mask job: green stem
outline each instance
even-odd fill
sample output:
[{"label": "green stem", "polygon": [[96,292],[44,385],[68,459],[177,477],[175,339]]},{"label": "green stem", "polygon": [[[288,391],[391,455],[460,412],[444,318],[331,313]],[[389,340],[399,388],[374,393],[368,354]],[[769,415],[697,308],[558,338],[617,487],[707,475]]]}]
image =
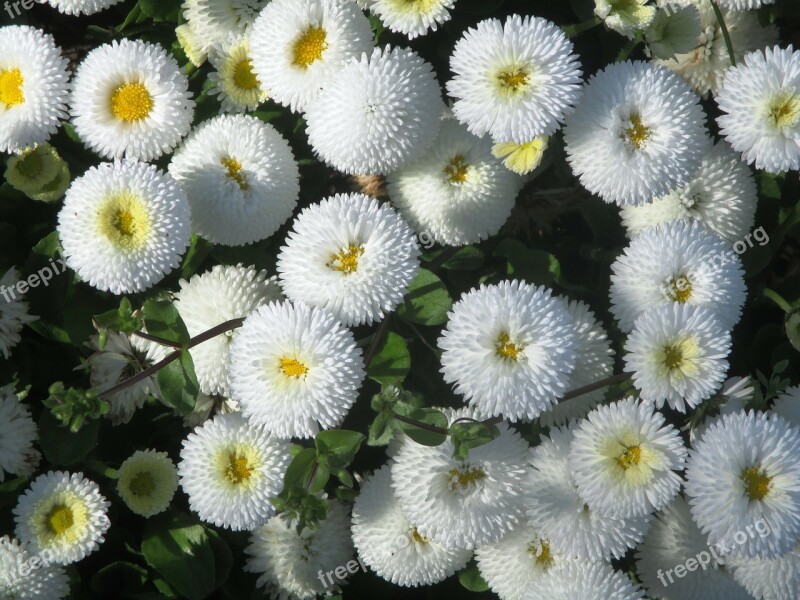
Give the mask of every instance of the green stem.
[{"label": "green stem", "polygon": [[576,24],[563,26],[562,29],[567,37],[572,38],[583,32],[594,28],[603,22],[599,17],[595,17]]},{"label": "green stem", "polygon": [[765,288],[762,293],[767,298],[773,301],[779,307],[785,312],[787,313],[793,310],[792,306],[781,296],[775,291],[769,288]]},{"label": "green stem", "polygon": [[627,44],[623,47],[619,54],[617,58],[617,62],[621,62],[626,60],[637,46],[641,43],[642,39],[640,34],[637,34],[633,39],[629,40]]},{"label": "green stem", "polygon": [[623,382],[631,378],[634,373],[628,372],[625,372],[618,374],[571,391],[564,395],[559,401],[562,402],[578,397],[596,390],[604,388],[614,384]]},{"label": "green stem", "polygon": [[732,66],[736,66],[736,60],[732,43],[731,38],[721,11],[716,1],[714,0],[709,0],[716,16],[718,22],[720,26]]},{"label": "green stem", "polygon": [[380,345],[384,338],[390,322],[391,315],[386,315],[373,335],[372,339],[368,348],[364,355],[364,366],[367,368],[377,352]]}]

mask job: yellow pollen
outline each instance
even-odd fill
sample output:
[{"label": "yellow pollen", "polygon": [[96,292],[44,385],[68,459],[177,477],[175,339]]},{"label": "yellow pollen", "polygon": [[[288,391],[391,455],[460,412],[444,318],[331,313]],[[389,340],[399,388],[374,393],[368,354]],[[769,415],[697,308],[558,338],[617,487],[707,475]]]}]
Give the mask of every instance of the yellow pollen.
[{"label": "yellow pollen", "polygon": [[243,168],[240,162],[230,157],[221,158],[221,163],[227,170],[226,176],[236,182],[241,190],[249,190],[249,185],[242,171]]},{"label": "yellow pollen", "polygon": [[280,369],[286,377],[299,378],[303,376],[308,372],[308,368],[301,362],[293,358],[284,357],[280,359]]},{"label": "yellow pollen", "polygon": [[630,126],[624,130],[623,137],[631,146],[637,150],[640,150],[644,148],[651,135],[650,129],[643,124],[641,117],[637,114],[632,114],[630,117]]},{"label": "yellow pollen", "polygon": [[240,88],[246,90],[252,90],[259,87],[259,83],[255,75],[252,70],[252,64],[249,58],[239,62],[234,68],[233,79],[235,84]]},{"label": "yellow pollen", "polygon": [[536,544],[529,546],[529,554],[535,559],[535,563],[547,570],[553,563],[553,558],[550,547],[549,542],[541,540],[540,544]]},{"label": "yellow pollen", "polygon": [[775,126],[781,128],[794,126],[800,118],[800,96],[787,93],[777,98],[771,102],[768,108],[768,117],[771,123]]},{"label": "yellow pollen", "polygon": [[772,478],[767,475],[765,471],[757,467],[748,467],[742,471],[741,477],[745,485],[746,493],[750,500],[761,500],[766,497],[769,491]]},{"label": "yellow pollen", "polygon": [[680,344],[667,345],[663,350],[664,356],[664,365],[671,370],[680,368],[684,360],[683,351]]},{"label": "yellow pollen", "polygon": [[250,479],[254,468],[248,463],[247,457],[237,452],[231,452],[228,457],[228,463],[225,470],[225,474],[229,481],[235,484],[239,484]]},{"label": "yellow pollen", "polygon": [[24,80],[21,70],[18,67],[13,69],[0,71],[0,104],[4,104],[8,107],[10,107],[24,103],[24,94],[22,88]]},{"label": "yellow pollen", "polygon": [[327,35],[323,28],[311,26],[295,41],[293,48],[293,65],[303,68],[307,68],[316,61],[321,59],[324,51],[327,47],[326,39]]},{"label": "yellow pollen", "polygon": [[114,117],[122,121],[129,122],[139,121],[146,118],[150,113],[153,106],[153,99],[146,87],[141,83],[126,83],[116,88],[113,92],[110,99],[110,110]]},{"label": "yellow pollen", "polygon": [[669,284],[670,290],[669,295],[672,300],[681,303],[686,303],[692,295],[692,286],[690,281],[686,275],[680,275],[677,277],[672,279]]},{"label": "yellow pollen", "polygon": [[65,505],[57,505],[49,512],[47,519],[47,524],[52,534],[58,536],[62,535],[70,529],[74,523],[74,517],[72,509]]},{"label": "yellow pollen", "polygon": [[136,474],[132,479],[129,485],[130,491],[137,496],[150,496],[156,487],[155,482],[151,473],[143,471]]},{"label": "yellow pollen", "polygon": [[452,159],[443,170],[448,177],[450,182],[456,184],[466,182],[469,166],[464,157],[459,154]]},{"label": "yellow pollen", "polygon": [[121,194],[110,197],[100,209],[98,216],[98,230],[103,234],[117,247],[126,250],[135,250],[142,246],[148,240],[150,229],[150,220],[144,205],[138,198],[130,194]]},{"label": "yellow pollen", "polygon": [[529,74],[527,70],[523,68],[518,68],[513,70],[503,71],[497,75],[497,79],[502,89],[509,92],[516,93],[522,92],[527,86],[529,82]]},{"label": "yellow pollen", "polygon": [[510,359],[514,361],[518,360],[519,355],[523,350],[522,346],[510,342],[510,336],[504,332],[498,336],[496,343],[496,353],[501,357]]},{"label": "yellow pollen", "polygon": [[468,487],[472,484],[478,482],[486,477],[484,471],[478,468],[474,468],[464,471],[457,469],[452,469],[448,471],[450,478],[450,489],[454,490],[459,487],[463,489]]},{"label": "yellow pollen", "polygon": [[616,460],[619,465],[622,469],[626,470],[633,466],[638,465],[641,459],[641,448],[638,446],[633,446],[626,449]]},{"label": "yellow pollen", "polygon": [[413,528],[409,535],[411,539],[415,542],[419,544],[425,544],[429,543],[429,540],[418,532],[417,528]]},{"label": "yellow pollen", "polygon": [[330,269],[338,271],[347,275],[355,272],[358,267],[358,260],[364,251],[363,245],[357,246],[351,243],[342,251],[332,256],[331,260],[327,265]]}]

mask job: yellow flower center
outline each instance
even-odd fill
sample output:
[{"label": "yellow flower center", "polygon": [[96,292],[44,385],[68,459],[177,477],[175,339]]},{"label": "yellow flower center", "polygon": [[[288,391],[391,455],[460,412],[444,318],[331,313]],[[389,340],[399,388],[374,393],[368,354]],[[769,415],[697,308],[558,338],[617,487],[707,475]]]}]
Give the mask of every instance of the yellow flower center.
[{"label": "yellow flower center", "polygon": [[529,553],[534,559],[536,564],[546,570],[552,566],[554,561],[549,543],[547,540],[541,540],[539,544],[531,544],[528,549]]},{"label": "yellow flower center", "polygon": [[441,3],[441,0],[390,0],[390,4],[394,10],[406,13],[422,14],[426,14],[439,7]]},{"label": "yellow flower center", "polygon": [[626,470],[633,466],[638,465],[641,459],[641,448],[638,446],[627,447],[620,456],[617,457],[616,460],[620,467]]},{"label": "yellow flower center", "polygon": [[129,487],[132,493],[137,496],[150,496],[156,487],[156,484],[152,474],[146,471],[143,471],[136,474],[132,479],[129,485]]},{"label": "yellow flower center", "polygon": [[520,353],[524,350],[523,346],[511,342],[508,333],[502,332],[498,337],[495,345],[496,347],[496,353],[501,357],[517,361]]},{"label": "yellow flower center", "polygon": [[692,286],[690,281],[686,275],[679,275],[678,277],[671,279],[669,286],[669,295],[672,300],[681,303],[686,303],[692,295]]},{"label": "yellow flower center", "polygon": [[52,508],[47,517],[47,525],[51,533],[56,536],[60,536],[67,532],[74,524],[74,515],[72,510],[68,505],[60,504]]},{"label": "yellow flower center", "polygon": [[502,90],[510,94],[518,94],[522,92],[528,87],[530,79],[530,74],[527,68],[517,68],[501,71],[497,76],[497,80],[499,85]]},{"label": "yellow flower center", "polygon": [[7,108],[24,103],[24,95],[22,87],[24,80],[21,70],[18,67],[13,69],[0,71],[0,103],[5,104]]},{"label": "yellow flower center", "polygon": [[447,176],[450,182],[456,184],[462,183],[466,180],[469,167],[465,159],[465,157],[459,154],[454,157],[447,165],[444,169],[444,172]]},{"label": "yellow flower center", "polygon": [[122,193],[109,198],[99,211],[99,230],[104,235],[118,248],[129,251],[136,250],[146,243],[151,229],[150,220],[145,206],[140,199],[129,193]]},{"label": "yellow flower center", "polygon": [[338,253],[333,255],[327,266],[331,269],[347,274],[351,274],[357,270],[359,257],[364,253],[364,245],[357,245],[351,244]]},{"label": "yellow flower center", "polygon": [[242,173],[243,168],[241,163],[232,157],[221,158],[221,163],[227,170],[226,176],[236,182],[241,190],[248,190],[249,186],[244,173]]},{"label": "yellow flower center", "polygon": [[694,337],[692,336],[684,336],[673,341],[665,345],[657,354],[655,358],[656,362],[661,365],[666,372],[665,374],[671,374],[690,375],[696,371],[697,365],[694,359],[700,355],[700,349]]},{"label": "yellow flower center", "polygon": [[791,127],[797,124],[800,119],[800,96],[789,93],[787,93],[778,97],[769,104],[768,111],[768,116],[771,123],[776,127],[780,128]]},{"label": "yellow flower center", "polygon": [[762,500],[769,493],[772,478],[767,475],[765,471],[757,467],[748,467],[742,471],[741,478],[745,485],[746,494],[750,500]]},{"label": "yellow flower center", "polygon": [[644,125],[640,115],[636,114],[632,114],[630,117],[630,126],[624,129],[623,137],[631,146],[637,150],[642,150],[645,146],[651,135],[651,130]]},{"label": "yellow flower center", "polygon": [[300,378],[308,373],[308,369],[306,365],[294,358],[285,357],[280,359],[280,369],[285,376],[293,378]]},{"label": "yellow flower center", "polygon": [[259,83],[255,75],[252,70],[252,61],[248,58],[237,63],[234,69],[233,78],[235,85],[244,90],[252,90],[259,87]]},{"label": "yellow flower center", "polygon": [[142,83],[137,82],[133,83],[126,83],[119,86],[113,91],[110,100],[110,109],[113,116],[119,120],[126,122],[132,122],[139,121],[148,117],[153,107],[153,99],[146,87]]},{"label": "yellow flower center", "polygon": [[225,474],[228,480],[233,484],[238,485],[248,481],[251,477],[254,469],[245,454],[235,451],[228,454],[228,463],[225,469]]},{"label": "yellow flower center", "polygon": [[465,470],[457,469],[452,469],[448,471],[450,478],[450,489],[455,490],[458,488],[464,489],[477,482],[483,480],[486,476],[485,472],[481,469],[476,467]]},{"label": "yellow flower center", "polygon": [[415,526],[409,534],[411,539],[415,542],[419,544],[425,544],[429,543],[429,540],[418,532],[417,528]]},{"label": "yellow flower center", "polygon": [[327,35],[325,30],[321,27],[315,27],[311,26],[295,41],[292,51],[293,53],[293,59],[292,63],[296,66],[303,68],[307,68],[316,61],[321,59],[324,51],[327,47],[326,39]]}]

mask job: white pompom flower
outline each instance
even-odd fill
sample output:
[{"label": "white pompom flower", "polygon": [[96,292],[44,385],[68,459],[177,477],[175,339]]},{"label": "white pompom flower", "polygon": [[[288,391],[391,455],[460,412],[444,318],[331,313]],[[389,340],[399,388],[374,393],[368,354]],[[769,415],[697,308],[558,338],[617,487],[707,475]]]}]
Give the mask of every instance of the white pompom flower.
[{"label": "white pompom flower", "polygon": [[[694,519],[711,544],[717,545],[732,557],[753,558],[776,558],[792,550],[800,537],[800,464],[796,459],[800,450],[800,430],[776,414],[738,411],[724,416],[712,424],[693,448],[686,468],[686,490]],[[759,533],[753,533],[754,526]]]},{"label": "white pompom flower", "polygon": [[85,15],[92,15],[102,11],[123,1],[124,0],[36,0],[39,2],[48,4],[63,14],[76,16]]},{"label": "white pompom flower", "polygon": [[257,18],[250,34],[253,70],[274,100],[296,112],[304,111],[325,86],[339,78],[338,73],[351,58],[359,58],[364,53],[369,54],[373,48],[373,34],[368,20],[354,3],[340,0],[271,0]]},{"label": "white pompom flower", "polygon": [[172,150],[189,131],[193,117],[194,102],[188,89],[188,80],[173,57],[162,46],[138,40],[123,39],[99,46],[90,52],[79,65],[72,85],[71,110],[75,130],[87,147],[106,159],[132,158],[145,161],[151,161]]},{"label": "white pompom flower", "polygon": [[730,246],[745,238],[755,223],[755,215],[758,198],[756,182],[752,172],[727,143],[721,141],[706,153],[697,172],[690,181],[666,195],[645,204],[622,206],[621,215],[629,237],[634,238],[648,228],[677,220],[694,220],[716,233]]},{"label": "white pompom flower", "polygon": [[273,126],[249,115],[223,115],[204,122],[190,136],[174,155],[168,170],[185,192],[191,208],[192,230],[213,243],[238,246],[262,240],[274,234],[293,213],[300,192],[298,167],[289,144]]},{"label": "white pompom flower", "polygon": [[47,551],[50,563],[65,565],[76,562],[98,549],[110,524],[107,514],[109,503],[100,493],[98,485],[81,474],[57,471],[40,474],[19,498],[13,511],[16,524],[16,535],[30,553],[41,555]]},{"label": "white pompom flower", "polygon": [[6,360],[10,357],[12,349],[21,341],[21,331],[26,324],[38,319],[39,317],[28,314],[28,304],[24,299],[24,295],[19,292],[19,273],[15,267],[11,267],[0,279],[0,320],[0,352]]},{"label": "white pompom flower", "polygon": [[0,482],[4,481],[6,474],[11,474],[23,477],[31,475],[39,463],[40,455],[33,445],[38,438],[38,429],[31,416],[27,406],[21,403],[12,386],[8,385],[0,388]]},{"label": "white pompom flower", "polygon": [[412,50],[402,48],[374,49],[371,55],[364,53],[359,59],[353,58],[326,84],[322,91],[307,107],[306,118],[309,143],[319,158],[343,173],[362,175],[383,175],[395,171],[424,154],[436,140],[445,106],[441,98],[441,91],[431,66]]},{"label": "white pompom flower", "polygon": [[613,558],[621,558],[630,548],[634,548],[643,538],[650,524],[650,515],[626,516],[619,518],[607,517],[589,508],[579,494],[572,475],[569,460],[570,446],[573,436],[574,424],[567,428],[551,428],[548,436],[542,437],[539,445],[531,449],[531,463],[534,469],[528,473],[526,481],[527,498],[527,514],[530,522],[540,530],[542,537],[548,539],[552,549],[564,555],[590,561],[607,561]]},{"label": "white pompom flower", "polygon": [[800,386],[794,386],[784,390],[774,402],[772,411],[779,415],[795,426],[800,427]]},{"label": "white pompom flower", "polygon": [[774,173],[800,169],[800,50],[795,51],[791,45],[786,50],[777,46],[745,55],[744,63],[732,68],[727,72],[722,88],[717,96],[717,102],[722,113],[717,120],[722,134],[735,150],[742,153],[745,161],[759,169]]},{"label": "white pompom flower", "polygon": [[456,0],[426,0],[420,1],[394,0],[368,0],[368,6],[371,13],[378,16],[383,24],[392,31],[401,33],[412,39],[424,35],[430,31],[436,31],[439,26],[449,21],[452,17],[450,11],[455,8]]},{"label": "white pompom flower", "polygon": [[202,54],[213,52],[213,46],[223,43],[232,36],[249,34],[256,19],[264,7],[268,5],[271,0],[184,0],[183,7],[183,14],[193,34],[193,38],[199,43],[198,52]]},{"label": "white pompom flower", "polygon": [[259,80],[253,71],[249,38],[243,35],[232,36],[214,48],[209,56],[210,61],[215,70],[209,74],[209,79],[215,86],[208,90],[209,95],[217,96],[221,103],[221,112],[238,113],[257,110],[259,104],[266,101],[269,96],[268,92]]},{"label": "white pompom flower", "polygon": [[101,164],[88,170],[71,184],[59,214],[58,231],[68,266],[93,287],[116,294],[144,291],[157,283],[179,265],[181,256],[189,244],[190,230],[189,206],[185,195],[171,176],[146,163],[125,160],[118,162]]},{"label": "white pompom flower", "polygon": [[[0,538],[0,597],[18,600],[60,600],[69,594],[69,578],[62,567],[50,564],[46,554],[42,556],[30,553],[26,548],[15,539],[5,535]],[[32,567],[38,565],[36,569]]]},{"label": "white pompom flower", "polygon": [[567,390],[576,364],[577,337],[573,321],[564,303],[553,297],[550,290],[515,280],[473,289],[462,296],[448,315],[448,323],[438,343],[443,352],[441,358],[443,375],[446,382],[454,384],[456,392],[464,395],[467,402],[489,416],[502,416],[511,420],[532,419],[552,407]]},{"label": "white pompom flower", "polygon": [[267,522],[276,511],[270,500],[282,491],[285,471],[291,459],[289,443],[272,436],[264,429],[249,422],[239,413],[219,414],[196,429],[183,441],[178,468],[181,488],[189,496],[189,505],[203,521],[236,531],[251,530]]},{"label": "white pompom flower", "polygon": [[677,473],[683,469],[687,451],[677,430],[649,403],[640,403],[631,397],[608,405],[600,406],[589,414],[574,431],[570,449],[570,463],[573,477],[581,497],[590,509],[610,517],[629,518],[648,514],[667,506],[680,490],[682,480]]},{"label": "white pompom flower", "polygon": [[[800,590],[800,540],[792,550],[778,558],[756,558],[732,560],[733,576],[739,584],[749,592],[748,598],[762,598],[766,600],[796,600],[798,590]],[[729,600],[728,596],[719,600]]]},{"label": "white pompom flower", "polygon": [[713,311],[705,307],[675,303],[651,308],[635,321],[634,329],[626,341],[625,370],[633,373],[633,382],[643,400],[654,403],[659,409],[667,402],[671,408],[685,413],[713,395],[723,383],[729,366],[727,358],[731,350],[731,336],[729,330],[723,327]]},{"label": "white pompom flower", "polygon": [[142,451],[136,451],[122,463],[118,471],[117,490],[126,505],[135,513],[144,517],[150,517],[165,511],[168,507],[178,487],[178,474],[177,469],[167,453],[149,449]]},{"label": "white pompom flower", "polygon": [[422,536],[403,514],[391,486],[391,464],[385,464],[364,482],[353,508],[352,538],[361,560],[380,577],[396,585],[408,587],[414,587],[439,583],[467,564],[472,555],[470,550],[447,548]]},{"label": "white pompom flower", "polygon": [[[477,546],[494,543],[517,527],[524,519],[524,497],[522,485],[526,467],[528,444],[516,431],[501,422],[498,426],[500,435],[488,443],[470,450],[467,460],[459,460],[453,457],[453,444],[450,438],[437,447],[423,446],[409,439],[404,442],[395,455],[392,467],[392,484],[402,512],[416,527],[419,534],[448,548],[471,549]],[[477,413],[469,408],[456,411],[446,410],[450,424],[460,418],[477,418]]]},{"label": "white pompom flower", "polygon": [[388,193],[393,205],[418,233],[427,233],[436,243],[455,246],[477,243],[497,233],[511,214],[517,195],[523,184],[523,179],[507,169],[492,155],[492,142],[488,137],[478,138],[453,119],[445,119],[438,137],[433,147],[417,161],[389,175],[387,179]]},{"label": "white pompom flower", "polygon": [[615,570],[607,563],[570,561],[553,570],[553,571],[533,597],[553,600],[639,600],[644,598],[644,593],[639,586],[633,583],[625,573]]},{"label": "white pompom flower", "polygon": [[549,136],[556,132],[580,97],[582,75],[578,58],[573,52],[573,44],[554,23],[538,17],[512,15],[503,22],[497,19],[487,19],[467,31],[456,44],[449,66],[455,75],[447,84],[448,93],[456,99],[453,109],[455,117],[478,136],[489,134],[495,142],[523,144],[542,136]]},{"label": "white pompom flower", "polygon": [[[276,276],[268,277],[266,272],[240,264],[235,266],[217,265],[207,272],[180,281],[180,289],[175,295],[175,306],[185,324],[190,336],[194,337],[214,327],[230,320],[246,317],[259,306],[283,298]],[[190,349],[201,393],[209,395],[231,396],[228,369],[230,347],[235,331],[230,331],[199,344]]]},{"label": "white pompom flower", "polygon": [[714,313],[721,327],[730,330],[739,320],[746,297],[743,266],[740,259],[721,238],[696,221],[681,220],[653,227],[643,232],[634,239],[612,266],[610,295],[612,313],[623,331],[630,333],[636,320],[651,308],[674,304],[705,307]]},{"label": "white pompom flower", "polygon": [[774,4],[776,0],[719,0],[719,6],[727,9],[737,11],[753,10],[765,5]]},{"label": "white pompom flower", "polygon": [[382,319],[402,302],[407,289],[418,273],[420,249],[410,226],[389,206],[363,194],[337,194],[303,210],[296,219],[278,256],[277,269],[283,290],[288,298],[327,310],[348,326],[371,324]]},{"label": "white pompom flower", "polygon": [[665,68],[641,61],[613,63],[591,78],[586,86],[583,98],[574,113],[567,117],[564,136],[569,163],[583,186],[606,201],[621,204],[639,204],[668,193],[692,177],[710,144],[705,127],[705,115],[697,97],[682,79]]},{"label": "white pompom flower", "polygon": [[19,152],[30,146],[47,141],[57,130],[62,120],[66,120],[69,89],[68,61],[63,56],[53,37],[34,27],[9,25],[0,28],[0,152]]},{"label": "white pompom flower", "polygon": [[356,345],[353,333],[327,311],[300,303],[270,302],[252,312],[235,335],[230,350],[230,377],[232,398],[239,403],[242,411],[252,422],[263,426],[274,435],[284,438],[296,437],[312,438],[321,430],[335,428],[341,423],[355,401],[365,374],[361,351]]}]

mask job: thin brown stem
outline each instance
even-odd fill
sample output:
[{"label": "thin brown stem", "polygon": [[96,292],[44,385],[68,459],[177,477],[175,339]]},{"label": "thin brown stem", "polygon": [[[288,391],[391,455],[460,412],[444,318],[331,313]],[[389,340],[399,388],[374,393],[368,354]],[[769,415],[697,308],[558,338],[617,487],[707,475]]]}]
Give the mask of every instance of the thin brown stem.
[{"label": "thin brown stem", "polygon": [[628,372],[624,372],[573,390],[564,395],[559,401],[562,402],[578,397],[596,390],[604,388],[614,384],[623,382],[631,378],[634,373]]},{"label": "thin brown stem", "polygon": [[384,338],[388,328],[391,315],[386,315],[373,335],[371,342],[364,355],[364,364],[367,368],[377,352],[380,345]]},{"label": "thin brown stem", "polygon": [[421,429],[444,435],[449,435],[449,429],[442,428],[419,421],[394,413],[394,418],[401,422],[409,424]]},{"label": "thin brown stem", "polygon": [[180,343],[164,339],[142,331],[136,331],[132,333],[140,338],[152,341],[156,343],[174,348],[182,348]]}]

